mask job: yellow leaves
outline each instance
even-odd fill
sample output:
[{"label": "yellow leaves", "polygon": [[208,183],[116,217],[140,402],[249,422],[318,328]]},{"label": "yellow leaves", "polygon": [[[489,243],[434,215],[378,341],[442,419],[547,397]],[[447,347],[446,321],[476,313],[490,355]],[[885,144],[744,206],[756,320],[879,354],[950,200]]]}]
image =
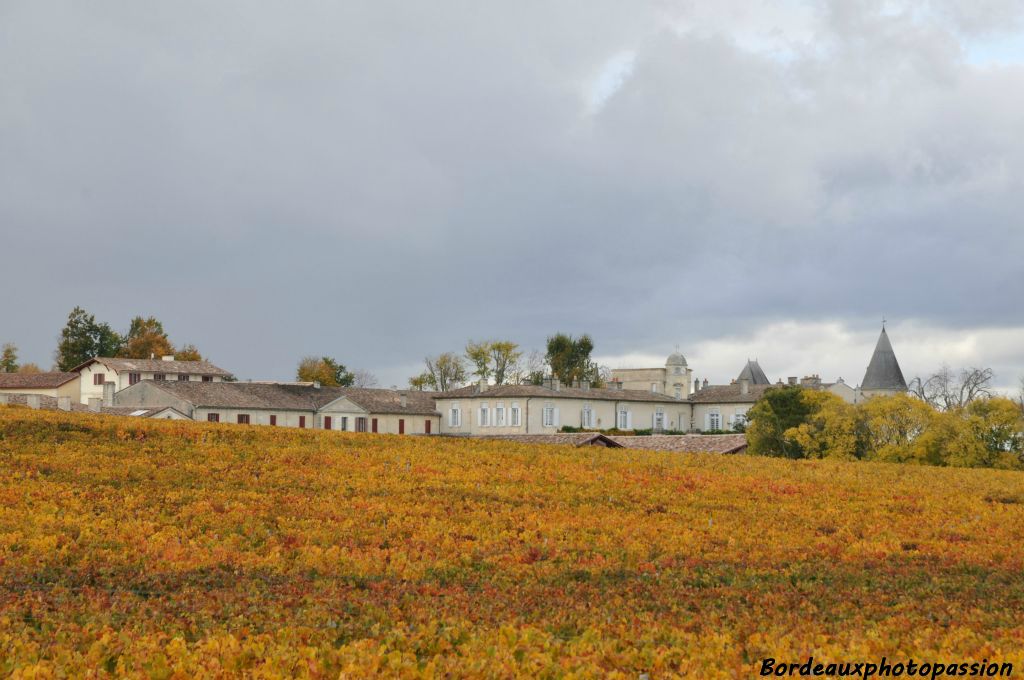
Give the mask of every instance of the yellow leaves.
[{"label": "yellow leaves", "polygon": [[[603,450],[581,450],[441,438],[337,436],[327,433],[142,421],[0,409],[0,676],[117,674],[139,678],[248,677],[639,677],[730,677],[750,675],[759,653],[858,658],[898,651],[939,659],[944,653],[1018,655],[1024,613],[1000,605],[1016,598],[1024,557],[1016,547],[1024,536],[1024,483],[1016,472]],[[825,402],[820,432],[842,431],[843,410]],[[979,412],[969,415],[991,425],[999,418]]]}]

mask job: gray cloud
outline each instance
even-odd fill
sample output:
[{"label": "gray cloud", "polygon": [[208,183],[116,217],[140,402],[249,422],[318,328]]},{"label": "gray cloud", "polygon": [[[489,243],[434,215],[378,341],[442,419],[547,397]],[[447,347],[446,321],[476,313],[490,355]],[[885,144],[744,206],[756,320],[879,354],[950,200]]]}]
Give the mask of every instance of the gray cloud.
[{"label": "gray cloud", "polygon": [[46,363],[65,314],[77,303],[119,326],[135,313],[157,314],[178,341],[191,341],[242,376],[287,378],[301,353],[328,353],[397,383],[423,354],[459,347],[469,337],[508,336],[535,347],[552,331],[591,332],[605,356],[696,345],[782,323],[833,321],[872,328],[881,314],[948,329],[1023,328],[1020,212],[1024,65],[980,66],[968,58],[980,41],[1020,29],[1017,2],[954,3],[936,0],[926,5],[861,2],[750,8],[750,3],[523,3],[499,9],[468,3],[284,3],[181,3],[146,9],[130,3],[8,3],[0,7],[0,212],[8,283],[4,296],[0,340],[15,340],[28,359]]}]

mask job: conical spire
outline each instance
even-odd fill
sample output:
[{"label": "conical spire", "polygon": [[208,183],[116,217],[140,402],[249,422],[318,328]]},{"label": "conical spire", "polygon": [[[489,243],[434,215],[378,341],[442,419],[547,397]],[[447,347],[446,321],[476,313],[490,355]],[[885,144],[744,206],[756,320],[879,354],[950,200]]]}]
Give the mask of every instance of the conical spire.
[{"label": "conical spire", "polygon": [[907,385],[883,324],[883,327],[861,385],[861,390],[892,390],[907,391]]},{"label": "conical spire", "polygon": [[750,361],[749,358],[747,363],[737,378],[737,382],[746,379],[752,385],[766,385],[771,384],[769,380],[757,361],[758,360]]}]

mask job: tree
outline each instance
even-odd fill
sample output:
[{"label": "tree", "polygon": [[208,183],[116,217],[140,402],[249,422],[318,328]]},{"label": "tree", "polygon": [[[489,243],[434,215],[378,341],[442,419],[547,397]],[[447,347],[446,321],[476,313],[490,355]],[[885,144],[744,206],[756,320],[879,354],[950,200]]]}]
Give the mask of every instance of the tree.
[{"label": "tree", "polygon": [[598,368],[590,358],[594,347],[592,339],[586,333],[575,339],[570,335],[557,333],[547,339],[547,348],[546,361],[553,375],[559,379],[563,384],[570,385],[575,381],[588,380],[592,382],[599,382]]},{"label": "tree", "polygon": [[791,427],[784,432],[785,439],[798,447],[805,458],[834,458],[853,460],[863,456],[864,446],[864,429],[858,409],[834,394],[828,392],[815,390],[803,390],[801,398],[808,409],[808,415],[802,423],[795,427]]},{"label": "tree", "polygon": [[974,400],[991,396],[991,383],[994,374],[991,368],[982,369],[971,367],[961,369],[957,374],[948,365],[944,365],[926,380],[919,377],[913,379],[910,384],[910,392],[935,408],[946,410],[963,408]]},{"label": "tree", "polygon": [[0,353],[0,372],[13,373],[18,371],[17,352],[17,347],[12,343],[5,343],[2,348],[2,353]]},{"label": "tree", "polygon": [[330,357],[322,357],[308,356],[301,359],[298,365],[296,379],[305,382],[318,382],[323,386],[349,386],[353,384],[355,377],[351,372],[347,371],[346,367]]},{"label": "tree", "polygon": [[175,351],[160,321],[151,316],[147,318],[137,316],[131,320],[129,331],[124,338],[122,350],[119,356],[127,358],[144,359],[173,355]]},{"label": "tree", "polygon": [[490,349],[495,385],[502,385],[510,381],[519,371],[519,363],[523,354],[518,344],[511,341],[492,341]]},{"label": "tree", "polygon": [[915,460],[922,462],[936,462],[927,460],[927,450],[917,446],[919,438],[926,432],[933,421],[935,409],[924,402],[905,394],[897,394],[890,396],[877,396],[869,399],[860,406],[863,412],[866,431],[866,444],[865,457],[869,459],[897,462],[905,462]]},{"label": "tree", "polygon": [[76,306],[69,315],[67,323],[61,332],[55,356],[59,370],[67,371],[89,359],[99,356],[117,356],[120,352],[122,338],[108,324],[96,322],[95,317],[81,308]]},{"label": "tree", "polygon": [[478,379],[486,381],[490,376],[492,371],[491,366],[491,343],[487,341],[480,342],[468,341],[465,350],[465,355],[470,364],[475,367],[473,373]]},{"label": "tree", "polygon": [[175,360],[180,361],[203,361],[204,359],[197,347],[193,344],[187,344],[175,351],[174,354]]},{"label": "tree", "polygon": [[41,373],[42,369],[35,363],[30,362],[21,365],[16,372],[23,374],[34,374]]},{"label": "tree", "polygon": [[804,424],[811,412],[811,406],[803,398],[804,389],[798,386],[788,386],[766,390],[764,394],[748,411],[746,432],[749,452],[753,454],[793,458],[804,458],[804,450],[797,438],[787,438],[786,433],[790,430]]},{"label": "tree", "polygon": [[353,380],[352,385],[353,387],[370,388],[377,387],[379,384],[378,378],[370,371],[363,369],[356,369],[352,371]]},{"label": "tree", "polygon": [[408,382],[410,388],[414,390],[423,391],[432,386],[430,373],[425,372],[416,376],[410,377]]},{"label": "tree", "polygon": [[426,385],[437,391],[446,391],[462,385],[466,380],[466,368],[461,357],[453,353],[449,352],[437,356],[425,358],[425,370],[422,376]]},{"label": "tree", "polygon": [[972,401],[966,409],[966,414],[974,434],[983,445],[987,453],[981,464],[1003,467],[1018,466],[1024,462],[1024,415],[1016,402],[1000,396]]}]

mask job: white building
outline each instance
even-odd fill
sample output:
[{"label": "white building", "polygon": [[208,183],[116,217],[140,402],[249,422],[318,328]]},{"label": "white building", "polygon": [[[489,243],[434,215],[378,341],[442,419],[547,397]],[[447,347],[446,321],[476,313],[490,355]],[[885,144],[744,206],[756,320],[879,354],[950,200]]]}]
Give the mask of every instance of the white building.
[{"label": "white building", "polygon": [[[87,404],[90,398],[104,398],[105,383],[112,383],[114,394],[144,380],[163,381],[218,383],[233,377],[231,373],[205,361],[177,361],[171,356],[166,356],[159,359],[140,359],[97,357],[86,361],[71,370],[80,375],[80,403]],[[111,395],[107,394],[108,402]]]}]

